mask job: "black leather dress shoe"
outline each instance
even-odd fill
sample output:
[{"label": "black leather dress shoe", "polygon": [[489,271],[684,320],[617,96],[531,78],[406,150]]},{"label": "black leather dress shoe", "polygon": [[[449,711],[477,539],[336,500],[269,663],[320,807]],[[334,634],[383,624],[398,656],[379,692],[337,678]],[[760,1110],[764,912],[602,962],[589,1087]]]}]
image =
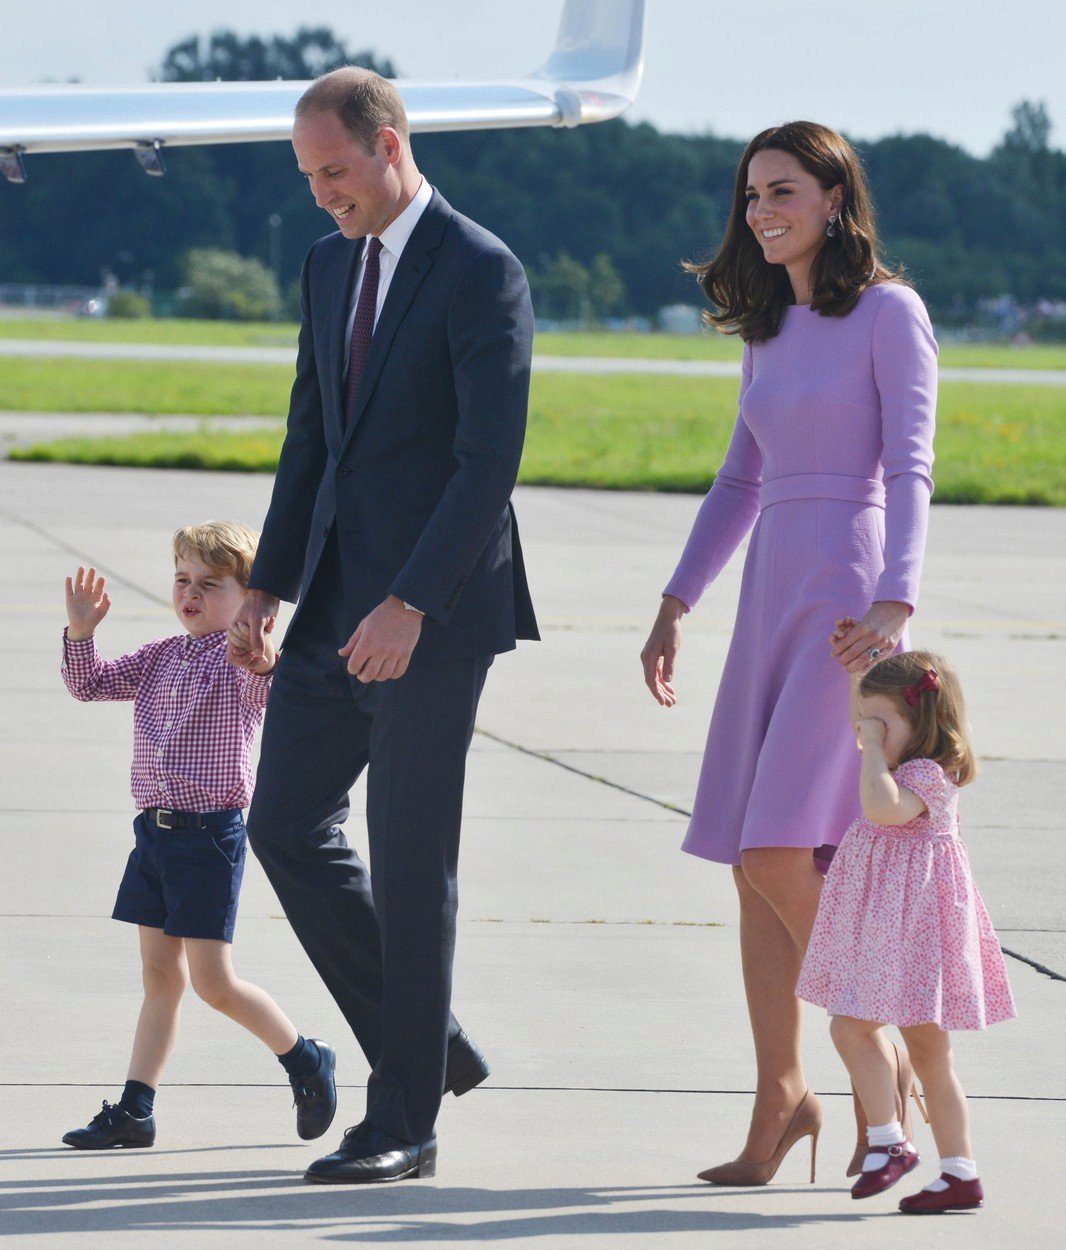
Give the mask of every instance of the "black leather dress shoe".
[{"label": "black leather dress shoe", "polygon": [[477,1086],[490,1075],[491,1070],[483,1054],[462,1029],[455,1036],[449,1039],[446,1064],[444,1094],[451,1093],[458,1097]]},{"label": "black leather dress shoe", "polygon": [[328,1043],[318,1039],[309,1039],[319,1052],[319,1064],[315,1071],[309,1075],[289,1078],[294,1097],[294,1105],[297,1111],[297,1131],[301,1139],[312,1140],[320,1137],[328,1130],[334,1119],[337,1104],[334,1073],[336,1061],[335,1051]]},{"label": "black leather dress shoe", "polygon": [[413,1178],[428,1178],[434,1176],[437,1152],[435,1137],[419,1145],[400,1140],[364,1121],[347,1131],[337,1151],[312,1163],[305,1173],[305,1179],[313,1183],[338,1184],[378,1183]]},{"label": "black leather dress shoe", "polygon": [[63,1143],[79,1149],[141,1148],[154,1146],[156,1127],[153,1115],[137,1119],[119,1105],[109,1103],[105,1100],[100,1111],[86,1127],[73,1130],[65,1134],[62,1139]]}]

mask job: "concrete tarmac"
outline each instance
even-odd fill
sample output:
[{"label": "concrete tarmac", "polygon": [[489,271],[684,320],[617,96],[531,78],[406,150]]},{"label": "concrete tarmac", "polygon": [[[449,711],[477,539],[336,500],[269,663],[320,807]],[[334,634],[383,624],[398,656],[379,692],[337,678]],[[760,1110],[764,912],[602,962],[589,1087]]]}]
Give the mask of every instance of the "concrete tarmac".
[{"label": "concrete tarmac", "polygon": [[[159,1136],[154,1150],[84,1154],[61,1147],[59,1138],[120,1092],[140,996],[135,932],[108,918],[129,843],[130,708],[71,701],[58,678],[64,575],[90,562],[110,576],[114,607],[98,633],[103,654],[114,655],[178,627],[169,608],[170,534],[178,524],[220,515],[260,522],[271,487],[267,477],[0,463],[3,790],[0,794],[0,933],[6,1008],[0,1016],[0,1236],[17,1247],[249,1247],[467,1245],[605,1248],[892,1246],[899,1238],[969,1250],[1062,1245],[1059,1187],[1066,1121],[1066,904],[1063,899],[1066,721],[1066,511],[935,507],[914,642],[952,656],[966,687],[984,774],[963,793],[963,825],[975,871],[1008,958],[1020,1019],[956,1039],[957,1068],[971,1099],[976,1155],[988,1193],[985,1210],[901,1226],[896,1201],[934,1176],[937,1152],[927,1127],[915,1126],[923,1163],[915,1178],[868,1202],[852,1202],[843,1172],[855,1137],[847,1084],[820,1011],[809,1012],[805,1042],[810,1081],[827,1111],[812,1185],[806,1142],[797,1146],[765,1189],[717,1189],[696,1182],[696,1171],[735,1155],[743,1143],[754,1077],[737,953],[736,906],[729,871],[678,852],[739,586],[740,555],[686,623],[676,709],[660,710],[641,685],[638,651],[699,499],[523,488],[515,499],[545,641],[499,658],[491,672],[470,760],[454,1007],[495,1066],[485,1086],[442,1107],[436,1179],[375,1188],[308,1187],[300,1172],[361,1118],[366,1063],[304,956],[257,864],[249,861],[234,953],[238,973],[268,989],[304,1032],[337,1045],[340,1113],[321,1143],[299,1142],[281,1068],[256,1040],[191,997],[157,1108]],[[362,821],[353,817],[348,834],[363,849]]]},{"label": "concrete tarmac", "polygon": [[[64,358],[241,364],[274,364],[291,366],[295,363],[296,347],[221,347],[185,344],[99,343],[51,340],[0,339],[0,357],[39,358]],[[740,361],[683,360],[607,357],[573,357],[538,354],[533,357],[533,367],[536,372],[611,374],[649,374],[695,377],[740,377]],[[1000,384],[1023,384],[1058,387],[1066,385],[1066,370],[1012,368],[940,367],[940,380]]]}]

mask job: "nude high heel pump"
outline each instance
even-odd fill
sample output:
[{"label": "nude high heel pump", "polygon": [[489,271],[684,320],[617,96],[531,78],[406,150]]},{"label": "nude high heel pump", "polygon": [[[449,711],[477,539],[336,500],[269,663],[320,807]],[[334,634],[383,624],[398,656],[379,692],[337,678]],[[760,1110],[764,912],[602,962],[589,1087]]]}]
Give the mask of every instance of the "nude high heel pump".
[{"label": "nude high heel pump", "polygon": [[698,1178],[709,1183],[727,1186],[761,1186],[770,1183],[791,1147],[805,1137],[811,1137],[811,1159],[810,1182],[814,1184],[817,1140],[824,1120],[822,1108],[815,1095],[808,1089],[801,1100],[772,1154],[767,1160],[760,1162],[737,1160],[699,1172]]},{"label": "nude high heel pump", "polygon": [[[905,1137],[911,1141],[911,1122],[909,1098],[913,1098],[925,1123],[929,1123],[929,1117],[917,1087],[908,1054],[892,1044],[895,1057],[897,1082],[896,1103],[896,1113],[901,1122]],[[867,1134],[868,1121],[861,1102],[853,1088],[853,1102],[856,1120],[857,1138],[855,1150],[846,1172],[847,1177],[858,1175],[862,1172],[862,1164],[869,1149]]]}]

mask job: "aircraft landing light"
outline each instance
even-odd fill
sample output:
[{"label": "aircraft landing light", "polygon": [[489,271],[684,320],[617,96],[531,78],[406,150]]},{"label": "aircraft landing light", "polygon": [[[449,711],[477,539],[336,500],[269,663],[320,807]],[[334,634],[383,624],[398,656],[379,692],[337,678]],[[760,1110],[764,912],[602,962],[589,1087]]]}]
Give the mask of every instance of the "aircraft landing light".
[{"label": "aircraft landing light", "polygon": [[19,146],[0,149],[0,172],[8,182],[15,184],[24,184],[28,178],[22,154],[24,149]]},{"label": "aircraft landing light", "polygon": [[138,143],[134,150],[136,158],[142,169],[149,175],[159,177],[165,175],[165,165],[161,153],[162,143],[158,139],[151,142]]}]

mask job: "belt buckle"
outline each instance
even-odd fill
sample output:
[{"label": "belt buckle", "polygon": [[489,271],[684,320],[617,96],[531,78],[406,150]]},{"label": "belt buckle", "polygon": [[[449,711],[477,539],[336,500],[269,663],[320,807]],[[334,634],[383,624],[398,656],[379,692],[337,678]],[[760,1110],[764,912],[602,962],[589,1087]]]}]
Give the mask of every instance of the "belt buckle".
[{"label": "belt buckle", "polygon": [[159,828],[169,830],[173,830],[175,827],[173,820],[174,813],[172,809],[156,809],[155,814],[155,822]]}]

